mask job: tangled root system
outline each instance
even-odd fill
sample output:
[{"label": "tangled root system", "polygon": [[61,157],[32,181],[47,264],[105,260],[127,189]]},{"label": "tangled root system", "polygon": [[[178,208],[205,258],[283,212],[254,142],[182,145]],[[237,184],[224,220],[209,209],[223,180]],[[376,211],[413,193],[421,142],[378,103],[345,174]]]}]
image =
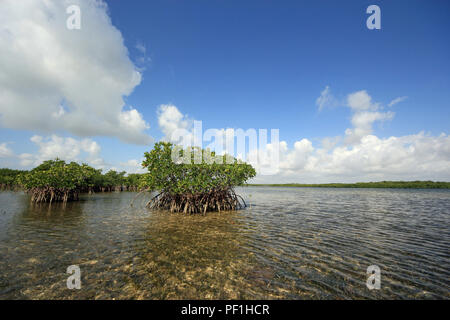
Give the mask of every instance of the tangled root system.
[{"label": "tangled root system", "polygon": [[246,204],[242,197],[236,194],[232,188],[229,188],[212,190],[206,193],[194,193],[172,194],[165,192],[161,192],[150,200],[147,205],[150,209],[167,210],[174,213],[179,212],[190,214],[200,213],[204,214],[209,211],[231,211],[240,209],[246,207]]},{"label": "tangled root system", "polygon": [[54,188],[34,188],[28,191],[31,193],[31,201],[35,203],[42,203],[46,202],[48,203],[57,202],[61,202],[65,203],[68,201],[73,201],[78,200],[79,195],[77,191],[73,190],[69,190]]}]

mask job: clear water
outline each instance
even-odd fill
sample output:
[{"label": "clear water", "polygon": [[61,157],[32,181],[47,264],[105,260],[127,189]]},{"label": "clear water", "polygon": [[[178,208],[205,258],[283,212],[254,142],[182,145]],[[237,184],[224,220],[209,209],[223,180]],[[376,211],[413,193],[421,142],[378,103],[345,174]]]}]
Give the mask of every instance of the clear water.
[{"label": "clear water", "polygon": [[[210,213],[206,216],[190,216],[148,211],[144,206],[147,196],[140,196],[130,205],[136,193],[108,193],[82,196],[81,201],[62,205],[31,205],[28,196],[22,193],[0,192],[0,299],[274,299],[450,299],[450,191],[444,190],[286,188],[247,187],[238,190],[252,206],[237,212]],[[376,264],[381,268],[381,290],[369,290],[366,286],[366,267]],[[66,286],[68,265],[79,265],[81,270],[81,290],[69,290]]]}]

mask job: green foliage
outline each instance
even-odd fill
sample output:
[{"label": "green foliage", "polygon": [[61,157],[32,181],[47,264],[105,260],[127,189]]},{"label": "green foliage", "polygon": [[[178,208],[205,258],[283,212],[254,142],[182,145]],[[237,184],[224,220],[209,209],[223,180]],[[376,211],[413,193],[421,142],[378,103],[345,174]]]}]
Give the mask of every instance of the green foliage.
[{"label": "green foliage", "polygon": [[[173,149],[176,147],[170,143],[164,142],[155,143],[153,150],[144,154],[145,158],[142,164],[149,171],[143,178],[143,184],[149,188],[163,191],[171,194],[196,193],[205,193],[214,190],[226,189],[231,187],[243,185],[249,179],[256,175],[255,169],[250,165],[236,159],[232,159],[232,163],[225,162],[227,156],[216,156],[214,152],[210,153],[212,157],[222,158],[222,163],[208,163],[207,157],[204,157],[196,163],[194,162],[195,154],[206,154],[208,150],[201,150],[200,148],[184,149]],[[179,152],[179,157],[192,157],[188,163],[175,163],[172,159],[172,151]]]},{"label": "green foliage", "polygon": [[119,190],[121,191],[126,190],[137,191],[140,187],[143,174],[130,174],[126,176],[126,171],[118,172],[111,170],[104,174],[101,169],[96,169],[91,167],[86,164],[78,164],[74,162],[67,163],[59,159],[45,161],[41,164],[30,171],[15,170],[4,168],[0,170],[0,189],[15,189],[22,188],[26,190],[30,190],[36,188],[58,188],[64,190],[77,190],[77,192],[90,192]]},{"label": "green foliage", "polygon": [[92,177],[96,174],[96,170],[86,164],[79,165],[78,163],[74,162],[67,163],[63,160],[55,159],[57,160],[48,160],[32,170],[28,172],[21,174],[18,179],[18,183],[26,190],[31,190],[35,188],[51,188],[65,190],[79,190],[85,187],[88,187],[91,182]]},{"label": "green foliage", "polygon": [[14,189],[17,185],[17,180],[18,176],[26,172],[21,170],[16,170],[5,168],[1,168],[0,171],[0,188],[3,189]]},{"label": "green foliage", "polygon": [[96,189],[98,189],[103,185],[104,177],[102,174],[102,170],[100,169],[95,169],[89,166],[88,170],[92,172],[91,173],[87,179],[86,184],[83,189],[87,187],[88,191],[92,191]]},{"label": "green foliage", "polygon": [[140,187],[143,182],[142,183],[143,178],[143,175],[141,174],[129,174],[127,175],[129,176],[125,177],[124,184],[126,186],[128,190],[133,191],[137,191]]},{"label": "green foliage", "polygon": [[39,202],[45,202],[77,200],[79,193],[83,192],[106,191],[118,190],[123,191],[125,186],[130,190],[137,190],[139,181],[139,175],[132,175],[131,178],[125,177],[125,172],[117,172],[112,170],[103,175],[101,170],[92,168],[86,164],[79,164],[75,162],[66,163],[64,160],[55,159],[46,161],[29,172],[23,172],[19,174],[14,182],[26,191],[32,194],[32,201]]},{"label": "green foliage", "polygon": [[[214,153],[198,148],[189,148],[184,150],[167,142],[160,142],[155,144],[153,150],[145,153],[145,158],[142,164],[149,172],[142,177],[142,186],[152,190],[160,190],[159,194],[148,203],[149,208],[168,210],[172,212],[197,213],[201,212],[227,210],[234,210],[242,206],[238,198],[242,198],[235,194],[233,187],[242,185],[249,179],[256,175],[254,168],[250,165],[229,156],[218,156]],[[186,160],[178,162],[171,157],[174,154]],[[210,161],[214,156],[219,162]]]},{"label": "green foliage", "polygon": [[125,184],[125,176],[126,172],[124,171],[123,171],[119,173],[113,170],[109,170],[103,177],[103,186],[111,188],[115,186],[120,186]]}]

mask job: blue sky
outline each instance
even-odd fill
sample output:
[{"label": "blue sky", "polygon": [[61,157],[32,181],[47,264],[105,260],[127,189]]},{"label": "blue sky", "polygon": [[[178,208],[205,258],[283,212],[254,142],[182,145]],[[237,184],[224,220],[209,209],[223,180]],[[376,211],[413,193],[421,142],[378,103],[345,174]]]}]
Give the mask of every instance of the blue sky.
[{"label": "blue sky", "polygon": [[302,136],[323,136],[339,134],[347,125],[349,114],[339,109],[318,114],[315,101],[321,90],[328,84],[336,95],[366,89],[374,99],[387,103],[398,96],[409,96],[408,101],[394,108],[398,115],[395,124],[386,125],[380,136],[406,134],[426,129],[436,134],[448,130],[450,91],[450,43],[447,39],[450,25],[446,9],[450,9],[450,5],[443,2],[417,1],[390,1],[378,2],[382,11],[382,30],[368,30],[365,25],[367,15],[364,10],[374,1],[347,1],[343,2],[321,1],[294,2],[282,5],[275,1],[197,1],[193,2],[165,1],[147,1],[131,6],[122,1],[109,1],[112,22],[122,31],[128,48],[133,48],[137,41],[145,44],[152,60],[144,74],[144,81],[127,100],[130,104],[140,106],[146,118],[153,119],[156,105],[170,102],[178,106],[182,111],[202,120],[210,127],[255,127],[280,128],[285,139],[290,143]]},{"label": "blue sky", "polygon": [[[394,116],[386,121],[374,121],[370,133],[380,140],[417,134],[422,131],[430,138],[439,137],[440,133],[448,134],[450,115],[450,44],[448,34],[450,30],[449,3],[441,1],[311,1],[122,1],[106,1],[112,25],[120,31],[131,62],[141,72],[142,78],[129,95],[124,95],[125,108],[134,107],[151,127],[144,132],[157,140],[165,136],[158,124],[157,109],[162,104],[174,105],[186,118],[202,120],[204,128],[276,128],[280,130],[280,140],[286,141],[289,148],[297,141],[308,139],[317,150],[323,138],[344,136],[345,129],[352,128],[352,119],[356,111],[346,105],[349,94],[364,90],[373,102],[380,105],[378,112],[393,112]],[[120,167],[119,163],[140,158],[151,146],[120,141],[112,134],[77,134],[64,128],[39,130],[36,126],[26,130],[3,123],[0,141],[16,155],[39,152],[36,143],[29,140],[32,135],[48,136],[52,134],[77,139],[92,138],[101,148],[100,156],[111,166]],[[366,8],[374,3],[381,8],[381,30],[369,30],[366,26]],[[323,175],[325,180],[353,180],[396,176],[380,172],[380,175],[336,176]],[[319,110],[316,100],[327,86],[334,102]],[[448,139],[440,142],[439,166],[447,162]],[[449,171],[443,167],[442,172],[429,174],[425,170],[420,178],[447,176]],[[2,157],[0,163],[8,166],[19,163],[11,158]],[[389,103],[398,96],[406,99],[389,107]],[[317,170],[311,179],[320,174]]]}]

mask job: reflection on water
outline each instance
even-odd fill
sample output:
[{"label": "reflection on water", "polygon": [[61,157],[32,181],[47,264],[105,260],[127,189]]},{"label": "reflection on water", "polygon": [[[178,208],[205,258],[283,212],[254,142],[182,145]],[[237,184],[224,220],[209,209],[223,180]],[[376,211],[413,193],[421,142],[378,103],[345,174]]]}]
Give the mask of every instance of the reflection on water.
[{"label": "reflection on water", "polygon": [[[211,213],[206,216],[190,216],[148,211],[139,200],[129,207],[135,193],[117,193],[86,195],[78,203],[30,205],[28,196],[21,193],[0,192],[0,299],[223,299],[279,299],[420,298],[449,298],[450,260],[450,192],[445,190],[339,189],[309,188],[275,188],[249,187],[240,190],[252,207],[236,212]],[[366,286],[366,268],[374,263],[381,268],[381,290],[368,290]],[[70,265],[80,265],[82,290],[69,290],[66,286],[66,268]]]}]

